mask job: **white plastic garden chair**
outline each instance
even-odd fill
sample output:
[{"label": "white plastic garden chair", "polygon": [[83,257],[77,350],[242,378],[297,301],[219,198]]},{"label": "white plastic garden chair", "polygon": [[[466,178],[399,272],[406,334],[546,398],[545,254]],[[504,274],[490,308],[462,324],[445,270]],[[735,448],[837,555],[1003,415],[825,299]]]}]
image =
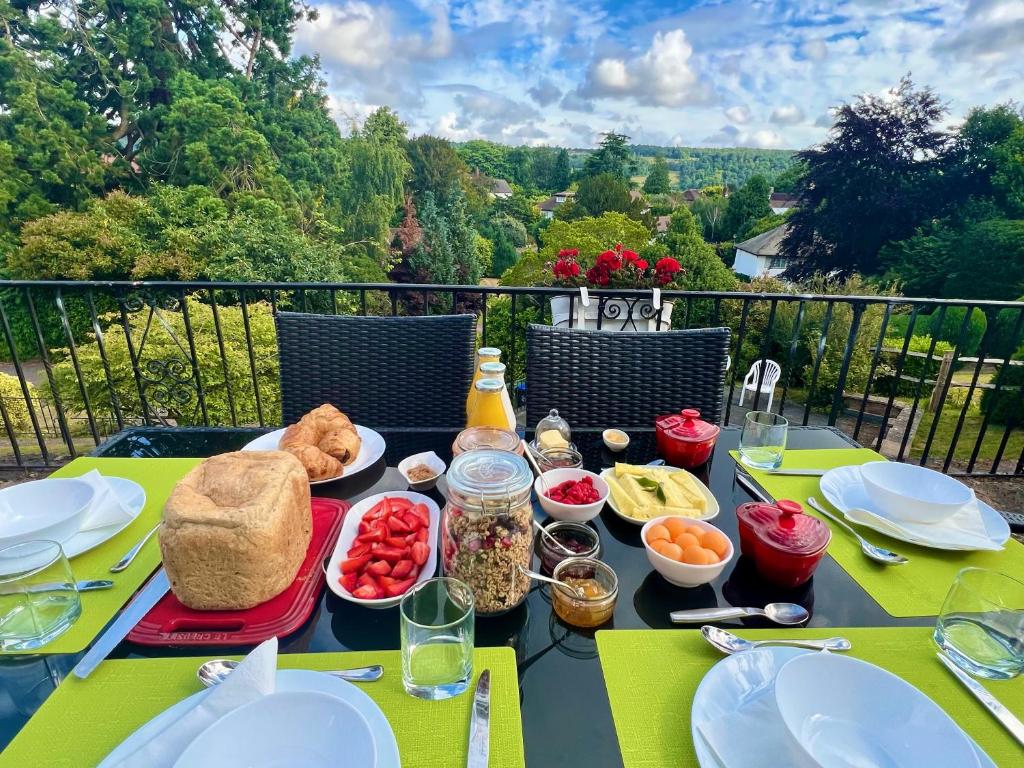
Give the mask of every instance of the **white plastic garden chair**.
[{"label": "white plastic garden chair", "polygon": [[[768,402],[766,410],[771,411],[774,394],[774,390],[781,375],[780,365],[773,360],[767,359],[763,379],[760,385],[760,394],[768,394]],[[761,378],[761,366],[762,360],[758,359],[752,365],[744,379],[738,406],[742,406],[746,391],[756,392],[758,388],[758,383]]]}]

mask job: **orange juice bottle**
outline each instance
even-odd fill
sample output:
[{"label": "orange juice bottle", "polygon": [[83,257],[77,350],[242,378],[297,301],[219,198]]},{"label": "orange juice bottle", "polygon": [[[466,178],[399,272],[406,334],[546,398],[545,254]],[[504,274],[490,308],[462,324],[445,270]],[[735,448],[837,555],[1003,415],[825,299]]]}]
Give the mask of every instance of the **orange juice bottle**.
[{"label": "orange juice bottle", "polygon": [[482,347],[477,350],[476,355],[473,376],[467,397],[466,404],[466,414],[468,419],[471,415],[476,398],[476,392],[475,385],[482,377],[480,370],[480,365],[486,362],[499,362],[501,353],[500,349],[491,347]]},{"label": "orange juice bottle", "polygon": [[467,427],[490,427],[515,430],[515,422],[510,423],[502,398],[504,382],[491,378],[482,378],[475,385],[476,396],[473,410],[467,421]]},{"label": "orange juice bottle", "polygon": [[502,389],[501,394],[503,406],[509,423],[513,425],[510,429],[515,430],[516,417],[509,393],[505,384],[505,378],[506,366],[499,362],[485,362],[481,364],[479,369],[483,378],[498,380],[502,385]]}]

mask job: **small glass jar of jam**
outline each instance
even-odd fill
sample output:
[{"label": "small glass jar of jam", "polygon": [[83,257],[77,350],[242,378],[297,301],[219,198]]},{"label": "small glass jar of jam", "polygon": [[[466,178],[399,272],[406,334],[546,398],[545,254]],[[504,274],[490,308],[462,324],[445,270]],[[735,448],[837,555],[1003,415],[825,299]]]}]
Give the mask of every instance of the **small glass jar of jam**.
[{"label": "small glass jar of jam", "polygon": [[[587,557],[597,559],[600,554],[600,540],[597,531],[588,525],[577,522],[559,521],[543,527],[549,535],[537,533],[537,552],[541,562],[540,572],[545,575],[551,575],[560,562],[571,557]],[[550,540],[553,538],[574,554],[568,554],[554,543]]]},{"label": "small glass jar of jam", "polygon": [[553,610],[562,621],[569,625],[582,628],[597,627],[612,619],[617,598],[618,585],[616,573],[606,564],[593,558],[569,558],[557,564],[552,577],[582,591],[582,596],[576,595],[571,591],[552,584],[551,589]]},{"label": "small glass jar of jam", "polygon": [[583,468],[583,457],[580,452],[571,447],[564,448],[552,448],[541,450],[536,453],[536,458],[538,465],[542,472],[559,468]]}]

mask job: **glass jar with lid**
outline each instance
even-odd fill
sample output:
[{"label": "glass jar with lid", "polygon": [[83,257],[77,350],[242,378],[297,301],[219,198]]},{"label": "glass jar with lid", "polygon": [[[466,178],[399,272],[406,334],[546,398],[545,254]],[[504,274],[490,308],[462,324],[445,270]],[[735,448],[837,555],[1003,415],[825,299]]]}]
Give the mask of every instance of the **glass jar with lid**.
[{"label": "glass jar with lid", "polygon": [[469,451],[489,449],[507,451],[523,456],[524,450],[522,441],[518,434],[510,430],[491,427],[470,427],[459,433],[452,445],[453,457]]},{"label": "glass jar with lid", "polygon": [[530,580],[519,569],[532,566],[533,540],[531,494],[533,475],[525,459],[509,452],[492,450],[473,450],[454,457],[447,474],[448,500],[444,510],[442,530],[442,562],[445,574],[465,582],[473,590],[478,615],[493,615],[511,610],[523,602],[530,588]]},{"label": "glass jar with lid", "polygon": [[571,440],[571,430],[567,421],[560,416],[557,409],[551,409],[548,415],[538,422],[534,435],[534,444],[538,453],[548,449],[573,447]]}]

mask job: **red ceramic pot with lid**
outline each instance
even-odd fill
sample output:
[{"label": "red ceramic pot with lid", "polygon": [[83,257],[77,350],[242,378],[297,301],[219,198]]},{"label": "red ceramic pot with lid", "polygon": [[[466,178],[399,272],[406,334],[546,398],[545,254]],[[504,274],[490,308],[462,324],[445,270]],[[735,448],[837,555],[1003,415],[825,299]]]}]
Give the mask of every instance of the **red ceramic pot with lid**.
[{"label": "red ceramic pot with lid", "polygon": [[736,509],[742,554],[752,558],[760,575],[768,581],[787,588],[796,587],[808,581],[825,553],[831,538],[831,531],[823,522],[804,513],[800,504],[790,500],[781,500],[774,504],[757,502],[742,504]]},{"label": "red ceramic pot with lid", "polygon": [[711,456],[721,427],[700,419],[700,412],[695,409],[683,409],[680,413],[657,417],[655,421],[657,449],[668,465],[685,469],[691,469],[701,466],[707,462]]}]

